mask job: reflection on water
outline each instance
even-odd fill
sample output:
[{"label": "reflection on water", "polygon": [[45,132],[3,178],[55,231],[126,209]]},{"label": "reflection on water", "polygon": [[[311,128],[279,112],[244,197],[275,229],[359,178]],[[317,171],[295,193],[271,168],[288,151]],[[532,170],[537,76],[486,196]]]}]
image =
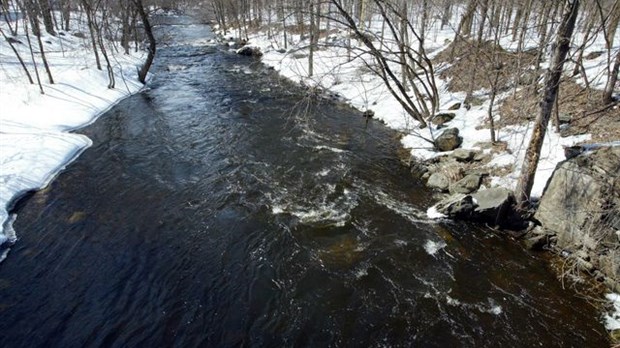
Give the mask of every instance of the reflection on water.
[{"label": "reflection on water", "polygon": [[152,88],[121,103],[83,131],[95,143],[46,190],[38,193],[20,207],[16,227],[21,238],[0,269],[0,346],[316,346],[542,346],[546,347],[605,346],[607,342],[595,310],[563,289],[537,258],[489,232],[464,224],[428,221],[423,213],[430,202],[430,193],[397,161],[393,133],[372,122],[367,125],[358,112],[325,100],[305,101],[303,91],[252,60],[206,44],[211,34],[207,27],[195,24],[159,27],[174,40],[159,52]]}]

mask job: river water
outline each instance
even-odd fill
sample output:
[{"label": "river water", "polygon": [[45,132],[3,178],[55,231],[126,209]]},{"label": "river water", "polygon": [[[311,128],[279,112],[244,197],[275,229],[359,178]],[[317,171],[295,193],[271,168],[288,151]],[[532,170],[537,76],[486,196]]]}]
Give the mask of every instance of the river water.
[{"label": "river water", "polygon": [[157,30],[169,43],[160,48],[150,89],[123,101],[81,132],[93,139],[94,145],[64,171],[48,188],[24,200],[17,208],[18,241],[0,267],[0,347],[163,346],[192,347],[282,346],[563,347],[603,347],[609,344],[595,309],[561,285],[538,257],[490,231],[466,224],[428,221],[423,213],[431,203],[431,193],[412,177],[397,158],[397,135],[374,121],[366,123],[357,110],[320,98],[309,98],[304,91],[251,58],[237,56],[226,49],[205,42],[214,36],[208,27],[178,17]]}]

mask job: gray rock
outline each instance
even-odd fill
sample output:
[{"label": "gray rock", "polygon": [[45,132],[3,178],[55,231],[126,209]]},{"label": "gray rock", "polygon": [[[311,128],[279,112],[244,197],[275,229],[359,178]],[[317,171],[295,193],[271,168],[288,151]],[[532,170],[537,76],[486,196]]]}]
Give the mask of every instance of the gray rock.
[{"label": "gray rock", "polygon": [[461,103],[458,102],[452,105],[452,106],[447,109],[453,111],[456,110],[457,110],[461,108]]},{"label": "gray rock", "polygon": [[462,179],[455,183],[449,186],[449,190],[452,194],[456,193],[467,194],[474,192],[480,188],[482,176],[477,174],[469,174]]},{"label": "gray rock", "polygon": [[435,209],[440,213],[450,218],[457,219],[469,219],[471,215],[475,208],[475,204],[472,199],[471,195],[456,194],[446,198],[435,205]]},{"label": "gray rock", "polygon": [[447,176],[441,173],[433,173],[429,178],[427,182],[427,186],[431,188],[437,189],[443,192],[449,191],[448,190],[450,185],[450,181]]},{"label": "gray rock", "polygon": [[484,221],[491,222],[497,225],[502,225],[508,217],[512,210],[515,200],[513,192],[504,188],[497,187],[479,191],[473,194],[472,197],[477,206],[475,209],[474,214],[477,218]]},{"label": "gray rock", "polygon": [[439,113],[432,118],[432,123],[438,126],[441,126],[449,122],[455,118],[456,114],[454,113]]},{"label": "gray rock", "polygon": [[283,48],[281,48],[277,50],[277,52],[283,54],[287,52],[287,50]]},{"label": "gray rock", "polygon": [[259,47],[251,46],[246,46],[239,48],[236,52],[237,54],[247,56],[259,57],[263,55]]},{"label": "gray rock", "polygon": [[462,144],[463,138],[459,136],[459,130],[456,128],[448,128],[442,132],[442,134],[435,139],[435,146],[437,150],[442,151],[449,151],[453,150],[457,148]]},{"label": "gray rock", "polygon": [[467,149],[462,149],[461,148],[454,150],[454,151],[451,156],[457,160],[458,161],[464,162],[468,162],[474,159],[474,158],[477,153],[476,151]]},{"label": "gray rock", "polygon": [[561,124],[567,124],[571,123],[572,119],[573,119],[573,115],[569,113],[560,113],[558,118],[559,118],[560,125]]},{"label": "gray rock", "polygon": [[483,152],[476,152],[476,153],[474,156],[473,161],[478,162],[484,161],[491,158],[490,154],[487,154]]},{"label": "gray rock", "polygon": [[457,193],[439,202],[435,207],[438,212],[454,219],[460,219],[491,223],[502,226],[509,224],[510,222],[508,218],[514,203],[514,197],[511,191],[501,188],[494,188],[480,191],[474,194],[463,194]]},{"label": "gray rock", "polygon": [[612,242],[618,243],[614,232],[616,224],[620,216],[620,180],[618,180],[620,171],[620,147],[613,147],[601,148],[593,152],[587,151],[563,162],[558,165],[547,185],[534,218],[540,222],[544,228],[558,235],[558,247],[569,250],[585,246],[595,253],[602,252],[603,245]]}]

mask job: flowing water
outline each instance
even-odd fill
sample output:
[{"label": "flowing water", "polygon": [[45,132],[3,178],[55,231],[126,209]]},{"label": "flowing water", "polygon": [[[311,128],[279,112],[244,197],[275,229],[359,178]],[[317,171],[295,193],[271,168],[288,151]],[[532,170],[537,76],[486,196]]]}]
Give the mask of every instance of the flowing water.
[{"label": "flowing water", "polygon": [[48,187],[19,204],[15,226],[20,239],[0,267],[0,347],[163,346],[191,347],[282,346],[564,347],[607,346],[607,338],[594,308],[562,287],[540,259],[492,232],[461,223],[428,221],[423,213],[431,203],[431,193],[398,161],[396,134],[375,122],[366,123],[357,110],[320,98],[306,98],[306,92],[254,60],[205,42],[214,36],[208,27],[177,17],[176,24],[159,27],[159,35],[170,40],[159,52],[150,89],[125,100],[81,132],[95,143]]}]

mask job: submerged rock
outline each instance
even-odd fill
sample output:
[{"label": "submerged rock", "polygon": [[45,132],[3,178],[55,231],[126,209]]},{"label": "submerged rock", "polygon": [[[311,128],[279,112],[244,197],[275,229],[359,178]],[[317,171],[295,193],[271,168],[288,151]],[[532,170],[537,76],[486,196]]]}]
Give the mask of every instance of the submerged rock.
[{"label": "submerged rock", "polygon": [[436,138],[434,144],[437,150],[442,151],[450,151],[455,149],[459,147],[463,141],[463,137],[459,136],[459,132],[458,128],[449,128],[444,130],[441,135]]}]

